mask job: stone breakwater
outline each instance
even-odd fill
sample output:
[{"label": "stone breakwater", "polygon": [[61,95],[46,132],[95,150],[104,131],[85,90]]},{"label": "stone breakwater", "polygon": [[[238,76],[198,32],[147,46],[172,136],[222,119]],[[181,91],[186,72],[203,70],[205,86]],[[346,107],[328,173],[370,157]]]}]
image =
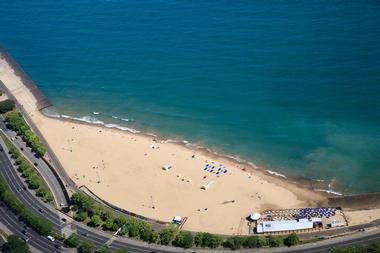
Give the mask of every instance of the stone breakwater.
[{"label": "stone breakwater", "polygon": [[52,106],[52,104],[48,99],[39,89],[34,82],[30,77],[21,67],[12,56],[8,53],[6,49],[0,45],[0,57],[6,60],[8,63],[13,69],[16,75],[20,77],[23,83],[35,97],[37,101],[37,106],[38,110],[39,110]]}]

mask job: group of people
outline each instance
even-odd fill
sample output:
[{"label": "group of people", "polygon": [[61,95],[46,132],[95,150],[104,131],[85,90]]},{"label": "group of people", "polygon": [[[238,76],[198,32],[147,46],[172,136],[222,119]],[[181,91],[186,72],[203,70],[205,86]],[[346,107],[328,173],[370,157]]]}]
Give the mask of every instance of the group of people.
[{"label": "group of people", "polygon": [[218,165],[218,166],[213,162],[209,163],[208,162],[205,166],[204,171],[205,171],[216,174],[217,175],[219,175],[223,173],[224,174],[225,174],[229,171],[221,164]]}]

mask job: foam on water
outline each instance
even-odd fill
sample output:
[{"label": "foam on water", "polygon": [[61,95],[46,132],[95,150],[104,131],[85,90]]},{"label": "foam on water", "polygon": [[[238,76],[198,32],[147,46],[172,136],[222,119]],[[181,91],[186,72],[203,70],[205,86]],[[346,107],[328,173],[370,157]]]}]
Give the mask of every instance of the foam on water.
[{"label": "foam on water", "polygon": [[106,123],[92,116],[73,117],[68,115],[60,114],[58,112],[46,108],[42,111],[46,116],[56,118],[61,118],[70,120],[74,120],[82,122],[89,123],[87,124],[101,125],[108,128],[114,128],[119,130],[126,131],[133,133],[140,133],[140,131],[130,128],[123,126],[118,125],[116,124]]}]

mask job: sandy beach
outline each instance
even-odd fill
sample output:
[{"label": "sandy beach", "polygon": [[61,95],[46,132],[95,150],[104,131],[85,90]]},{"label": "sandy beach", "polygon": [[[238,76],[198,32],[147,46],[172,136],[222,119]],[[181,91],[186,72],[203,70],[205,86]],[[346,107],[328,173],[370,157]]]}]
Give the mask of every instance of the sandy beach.
[{"label": "sandy beach", "polygon": [[[327,203],[327,196],[270,175],[260,170],[220,157],[189,149],[183,145],[155,140],[153,136],[142,135],[96,125],[82,124],[78,122],[47,117],[38,111],[35,97],[22,83],[19,77],[14,74],[13,70],[4,59],[0,59],[0,79],[23,106],[57,156],[69,175],[78,186],[84,185],[100,197],[117,206],[141,215],[163,221],[171,221],[174,216],[188,217],[183,229],[224,234],[248,234],[245,218],[253,211],[261,211],[271,208],[291,208],[322,205]],[[352,216],[353,223],[358,224],[369,218],[361,220],[362,214]],[[204,170],[207,164],[211,167],[215,166],[212,173]],[[172,169],[164,170],[164,165],[170,165]],[[200,188],[205,185],[209,185],[208,191]]]}]

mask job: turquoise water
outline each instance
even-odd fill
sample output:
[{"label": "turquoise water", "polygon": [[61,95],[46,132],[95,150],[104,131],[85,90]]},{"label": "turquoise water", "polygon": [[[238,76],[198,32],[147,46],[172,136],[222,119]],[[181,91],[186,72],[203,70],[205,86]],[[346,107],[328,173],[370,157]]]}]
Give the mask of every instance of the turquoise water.
[{"label": "turquoise water", "polygon": [[171,138],[184,139],[236,155],[285,174],[315,179],[336,180],[333,189],[345,192],[363,192],[380,191],[380,7],[379,1],[159,1],[80,0],[76,1],[16,1],[0,1],[0,41],[32,77],[61,113],[79,117],[89,115],[104,121],[161,134]]}]

